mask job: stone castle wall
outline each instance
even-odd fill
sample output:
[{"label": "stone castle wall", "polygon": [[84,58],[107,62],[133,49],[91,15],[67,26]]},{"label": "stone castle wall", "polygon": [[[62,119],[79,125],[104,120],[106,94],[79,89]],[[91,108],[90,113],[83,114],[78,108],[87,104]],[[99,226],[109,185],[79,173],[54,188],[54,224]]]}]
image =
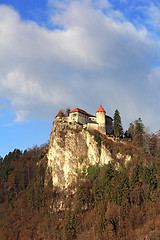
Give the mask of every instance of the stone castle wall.
[{"label": "stone castle wall", "polygon": [[[105,115],[105,111],[97,111],[96,115],[95,117],[86,113],[86,114],[83,113],[78,111],[71,112],[73,111],[70,112],[68,117],[58,117],[56,118],[60,120],[65,118],[65,120],[66,120],[70,123],[76,122],[82,124],[88,128],[86,129],[92,130],[90,129],[97,130],[103,134],[111,134],[112,132],[112,118],[109,118],[111,117]],[[83,111],[82,109],[81,111]]]},{"label": "stone castle wall", "polygon": [[96,130],[97,130],[98,132],[99,128],[98,124],[94,123],[89,123],[86,125],[88,130],[93,130],[91,129]]}]

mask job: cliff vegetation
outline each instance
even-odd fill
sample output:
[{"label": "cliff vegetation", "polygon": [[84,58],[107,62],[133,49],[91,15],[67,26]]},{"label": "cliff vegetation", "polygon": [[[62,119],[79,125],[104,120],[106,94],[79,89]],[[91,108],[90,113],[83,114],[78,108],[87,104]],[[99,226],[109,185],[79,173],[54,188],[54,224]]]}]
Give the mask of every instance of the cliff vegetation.
[{"label": "cliff vegetation", "polygon": [[61,125],[53,124],[53,129],[50,138],[50,143],[42,146],[26,150],[23,152],[17,149],[5,156],[0,162],[0,240],[28,239],[45,240],[70,240],[74,239],[81,240],[101,240],[108,239],[131,240],[160,239],[160,155],[159,134],[152,134],[136,130],[136,123],[130,126],[129,133],[131,138],[127,139],[118,139],[100,134],[96,131],[87,131],[80,125],[68,125],[61,121]]}]

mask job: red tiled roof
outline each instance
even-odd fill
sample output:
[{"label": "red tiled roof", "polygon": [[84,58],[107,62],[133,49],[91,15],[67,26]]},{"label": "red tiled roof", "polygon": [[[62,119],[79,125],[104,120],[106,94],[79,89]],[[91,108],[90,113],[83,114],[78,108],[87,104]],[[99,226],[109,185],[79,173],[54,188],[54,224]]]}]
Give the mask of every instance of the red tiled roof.
[{"label": "red tiled roof", "polygon": [[97,117],[93,115],[88,113],[89,117]]},{"label": "red tiled roof", "polygon": [[98,112],[105,112],[105,111],[102,106],[101,104],[97,111]]},{"label": "red tiled roof", "polygon": [[64,116],[63,112],[60,110],[56,116],[57,118],[59,116],[60,117]]},{"label": "red tiled roof", "polygon": [[77,112],[83,113],[83,114],[87,115],[89,114],[85,111],[81,109],[77,108],[76,108],[71,111],[70,112],[70,113]]},{"label": "red tiled roof", "polygon": [[[78,108],[76,108],[71,111],[69,112],[71,113],[78,112],[86,115],[90,117],[96,117],[94,115],[90,114],[83,110]],[[61,109],[56,116],[57,117],[64,117],[65,116],[63,112],[62,111]],[[101,104],[97,111],[98,112],[105,112],[106,113]]]},{"label": "red tiled roof", "polygon": [[76,108],[71,111],[70,112],[70,113],[77,112],[84,114],[90,117],[96,117],[94,115],[90,114],[83,110],[78,108]]}]

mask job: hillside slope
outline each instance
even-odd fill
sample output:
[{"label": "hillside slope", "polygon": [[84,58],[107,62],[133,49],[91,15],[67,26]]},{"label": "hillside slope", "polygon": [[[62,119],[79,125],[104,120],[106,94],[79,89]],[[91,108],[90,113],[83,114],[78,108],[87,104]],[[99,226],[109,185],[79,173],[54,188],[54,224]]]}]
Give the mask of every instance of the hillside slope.
[{"label": "hillside slope", "polygon": [[31,239],[40,240],[69,240],[73,239],[84,240],[102,240],[106,239],[133,240],[160,239],[160,156],[151,154],[145,151],[144,147],[138,147],[132,142],[112,139],[95,131],[88,132],[79,125],[70,126],[63,122],[59,125],[54,123],[49,145],[26,150],[23,153],[17,149],[5,156],[0,163],[0,212],[1,216],[0,223],[0,240]]}]

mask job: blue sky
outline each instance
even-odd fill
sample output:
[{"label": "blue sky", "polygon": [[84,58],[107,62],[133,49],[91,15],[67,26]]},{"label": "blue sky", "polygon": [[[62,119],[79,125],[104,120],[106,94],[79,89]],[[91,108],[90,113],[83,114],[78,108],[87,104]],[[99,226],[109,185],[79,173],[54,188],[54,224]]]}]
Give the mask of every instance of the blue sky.
[{"label": "blue sky", "polygon": [[156,0],[141,0],[137,1],[121,0],[51,0],[0,0],[0,157],[17,148],[24,150],[25,149],[48,142],[53,120],[59,109],[72,108],[78,107],[94,114],[101,103],[109,115],[113,117],[116,108],[120,111],[124,130],[128,128],[130,122],[141,117],[145,125],[155,132],[160,129],[160,42],[160,2]]}]

